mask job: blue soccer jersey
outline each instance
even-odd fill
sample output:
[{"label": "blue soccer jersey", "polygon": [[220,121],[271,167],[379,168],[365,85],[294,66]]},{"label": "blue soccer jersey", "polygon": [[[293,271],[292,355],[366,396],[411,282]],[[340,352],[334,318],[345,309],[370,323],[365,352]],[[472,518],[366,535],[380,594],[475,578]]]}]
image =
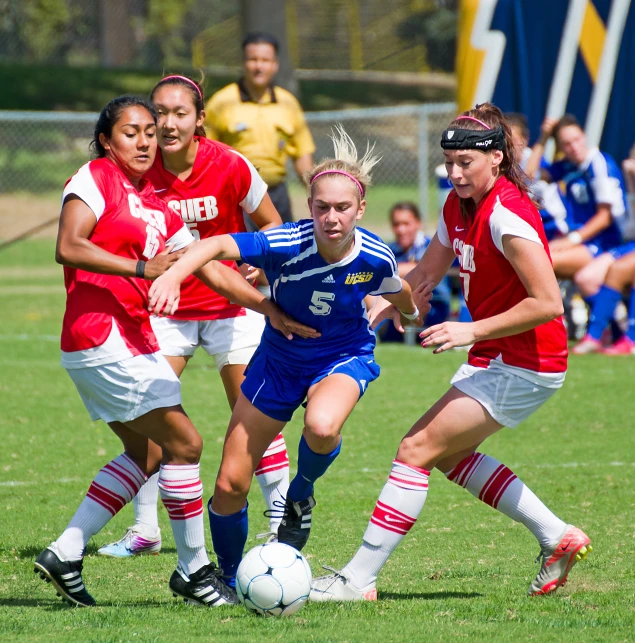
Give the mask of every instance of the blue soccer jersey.
[{"label": "blue soccer jersey", "polygon": [[583,163],[576,165],[566,160],[557,161],[547,169],[554,181],[565,181],[568,203],[569,227],[574,230],[582,226],[597,213],[598,204],[610,205],[612,220],[610,226],[588,241],[598,246],[600,251],[607,251],[621,244],[622,240],[620,225],[625,220],[627,211],[624,180],[620,169],[612,158],[596,149],[591,150]]},{"label": "blue soccer jersey", "polygon": [[361,228],[356,229],[353,250],[338,263],[328,264],[319,253],[313,231],[313,220],[301,220],[262,232],[232,234],[238,246],[243,260],[249,264],[263,269],[271,286],[272,300],[294,319],[319,331],[322,337],[315,339],[305,339],[297,337],[290,341],[272,327],[268,320],[260,347],[274,349],[277,359],[287,358],[307,363],[323,363],[351,355],[374,351],[375,336],[369,325],[364,300],[365,295],[379,295],[399,292],[402,287],[393,253],[379,237]]}]

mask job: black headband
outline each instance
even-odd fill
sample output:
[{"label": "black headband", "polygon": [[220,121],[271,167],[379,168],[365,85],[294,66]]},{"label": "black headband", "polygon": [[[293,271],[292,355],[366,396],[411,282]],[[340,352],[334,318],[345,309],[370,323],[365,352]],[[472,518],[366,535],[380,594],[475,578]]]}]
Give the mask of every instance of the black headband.
[{"label": "black headband", "polygon": [[505,135],[502,127],[498,126],[495,130],[471,130],[456,128],[448,128],[443,132],[441,142],[441,148],[448,150],[460,150],[473,149],[486,152],[494,149],[503,151],[506,146]]}]

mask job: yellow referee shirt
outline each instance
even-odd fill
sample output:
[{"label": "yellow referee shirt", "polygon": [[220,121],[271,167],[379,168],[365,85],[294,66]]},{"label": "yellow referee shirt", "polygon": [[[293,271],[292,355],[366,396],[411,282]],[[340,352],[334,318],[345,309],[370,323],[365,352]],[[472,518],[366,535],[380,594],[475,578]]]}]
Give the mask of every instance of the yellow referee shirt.
[{"label": "yellow referee shirt", "polygon": [[207,102],[205,128],[209,137],[232,146],[253,163],[266,183],[272,188],[283,182],[286,176],[286,164],[288,156],[294,159],[315,152],[315,146],[300,105],[291,93],[277,86],[271,88],[259,103],[252,100],[241,83],[232,83],[215,93]]}]

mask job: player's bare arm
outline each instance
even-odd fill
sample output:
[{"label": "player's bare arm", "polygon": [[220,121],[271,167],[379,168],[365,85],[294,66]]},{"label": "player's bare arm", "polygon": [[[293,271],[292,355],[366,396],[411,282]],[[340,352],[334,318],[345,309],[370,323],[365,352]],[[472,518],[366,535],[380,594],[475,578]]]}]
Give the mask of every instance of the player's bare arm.
[{"label": "player's bare arm", "polygon": [[[71,195],[65,201],[62,210],[56,248],[56,263],[97,273],[131,277],[136,276],[136,260],[119,256],[109,252],[91,242],[89,238],[97,222],[95,215],[88,205],[77,196]],[[183,251],[171,253],[170,246],[146,263],[144,276],[148,279],[154,279],[163,273],[183,255]]]},{"label": "player's bare arm", "polygon": [[265,193],[264,197],[256,209],[249,214],[250,217],[259,230],[263,231],[282,225],[282,220],[273,203],[269,195]]},{"label": "player's bare arm", "polygon": [[527,292],[527,297],[504,313],[485,319],[469,323],[447,322],[429,328],[422,332],[422,347],[437,347],[433,352],[437,354],[458,346],[465,346],[475,342],[519,334],[554,319],[563,313],[562,297],[548,256],[541,245],[529,240],[510,235],[504,235],[503,242],[505,256],[514,268]]},{"label": "player's bare arm", "polygon": [[233,302],[257,312],[269,318],[274,328],[283,333],[289,340],[293,339],[293,334],[306,338],[319,338],[320,333],[309,327],[299,323],[284,313],[278,306],[263,295],[240,276],[237,272],[217,261],[210,261],[193,274],[200,279],[210,288]]}]

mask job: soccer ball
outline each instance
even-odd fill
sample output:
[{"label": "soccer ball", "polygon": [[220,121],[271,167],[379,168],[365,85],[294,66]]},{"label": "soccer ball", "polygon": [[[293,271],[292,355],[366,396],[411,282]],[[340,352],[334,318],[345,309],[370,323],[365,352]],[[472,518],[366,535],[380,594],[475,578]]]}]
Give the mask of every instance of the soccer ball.
[{"label": "soccer ball", "polygon": [[237,569],[236,588],[239,598],[248,610],[263,616],[289,616],[299,611],[306,601],[311,590],[312,574],[309,564],[299,551],[288,545],[274,542],[257,546],[250,550],[242,560]]}]

